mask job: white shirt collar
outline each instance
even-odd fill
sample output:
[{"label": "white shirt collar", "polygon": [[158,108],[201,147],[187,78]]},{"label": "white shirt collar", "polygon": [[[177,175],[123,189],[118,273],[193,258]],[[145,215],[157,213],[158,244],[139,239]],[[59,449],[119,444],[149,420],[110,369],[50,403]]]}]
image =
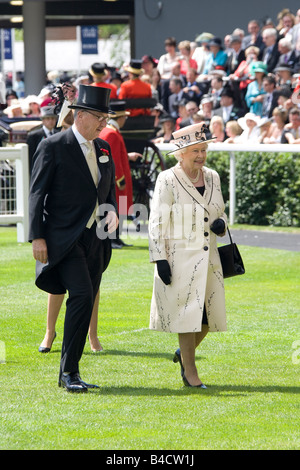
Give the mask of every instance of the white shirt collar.
[{"label": "white shirt collar", "polygon": [[[87,139],[80,134],[75,125],[74,123],[72,126],[72,130],[79,144],[80,145],[85,144],[83,143],[87,142]],[[89,141],[92,145],[93,145],[93,141]]]}]

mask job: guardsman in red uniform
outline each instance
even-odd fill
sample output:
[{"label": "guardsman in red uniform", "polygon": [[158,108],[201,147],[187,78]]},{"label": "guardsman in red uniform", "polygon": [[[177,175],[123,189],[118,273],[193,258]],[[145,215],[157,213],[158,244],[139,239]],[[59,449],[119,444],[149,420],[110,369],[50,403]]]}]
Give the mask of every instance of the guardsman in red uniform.
[{"label": "guardsman in red uniform", "polygon": [[106,83],[105,79],[107,75],[106,68],[106,64],[102,63],[93,63],[89,71],[90,75],[92,76],[93,80],[92,86],[103,87],[103,88],[107,88],[111,89],[110,100],[117,99],[118,99],[117,92],[117,88],[114,84],[110,83]]},{"label": "guardsman in red uniform", "polygon": [[[129,79],[122,83],[120,87],[119,99],[124,100],[134,98],[152,98],[152,92],[150,84],[143,82],[139,77],[145,72],[142,68],[142,60],[131,60],[130,65],[124,68],[129,74]],[[134,109],[130,111],[130,116],[135,116],[145,114],[150,114],[150,110],[144,109]]]}]

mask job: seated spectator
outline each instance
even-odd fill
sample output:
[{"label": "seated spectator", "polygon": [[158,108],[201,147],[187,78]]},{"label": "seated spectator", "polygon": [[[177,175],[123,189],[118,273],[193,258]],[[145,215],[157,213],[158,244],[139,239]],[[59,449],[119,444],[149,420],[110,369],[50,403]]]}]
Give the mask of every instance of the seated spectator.
[{"label": "seated spectator", "polygon": [[258,47],[259,51],[258,59],[260,60],[262,56],[265,45],[262,39],[262,37],[260,33],[260,26],[258,21],[256,20],[251,20],[248,24],[248,35],[244,37],[244,42],[243,40],[242,48],[246,50],[249,46],[254,46]]},{"label": "seated spectator", "polygon": [[155,68],[157,68],[158,61],[155,59],[150,55],[144,55],[142,58],[142,67],[144,71],[144,73],[148,75],[152,78],[152,75]]},{"label": "seated spectator", "polygon": [[287,66],[288,66],[293,69],[294,69],[296,65],[299,60],[299,58],[293,48],[292,42],[288,39],[287,38],[283,38],[279,40],[278,44],[278,48],[280,55],[278,61],[276,65],[276,68],[282,66],[282,65]]},{"label": "seated spectator", "polygon": [[202,92],[198,82],[196,81],[197,75],[196,70],[192,68],[191,68],[187,71],[186,76],[186,78],[187,82],[183,89],[183,92],[188,94],[191,100],[192,100],[196,101],[198,106],[200,103],[201,97],[203,93]]},{"label": "seated spectator", "polygon": [[190,96],[186,93],[183,91],[183,87],[182,82],[180,78],[171,78],[170,81],[169,86],[171,94],[168,99],[168,104],[169,114],[176,119],[179,117],[178,109],[178,105],[181,100],[184,99],[188,102],[190,100]]},{"label": "seated spectator", "polygon": [[295,107],[291,109],[290,110],[288,115],[289,119],[289,122],[285,127],[283,131],[281,139],[281,143],[295,144],[299,144],[300,142],[300,109]]},{"label": "seated spectator", "polygon": [[238,80],[240,84],[239,88],[245,93],[249,84],[253,81],[254,77],[252,73],[253,64],[257,62],[259,54],[259,48],[253,46],[249,46],[245,51],[246,60],[242,61],[239,65],[235,72],[228,77],[232,80]]},{"label": "seated spectator", "polygon": [[230,36],[230,51],[227,52],[228,58],[226,64],[226,68],[227,72],[229,75],[234,73],[242,61],[246,60],[245,52],[242,48],[242,41],[240,36]]},{"label": "seated spectator", "polygon": [[152,140],[153,143],[169,143],[173,138],[172,134],[175,130],[176,121],[175,120],[172,116],[166,114],[161,117],[160,122],[162,128],[161,129],[157,134],[157,136],[153,139]]},{"label": "seated spectator", "polygon": [[203,73],[200,78],[202,80],[206,80],[211,71],[218,65],[221,66],[226,67],[227,57],[227,53],[223,50],[222,46],[222,42],[220,38],[215,37],[209,41],[209,47],[211,51],[206,60],[204,68]]},{"label": "seated spectator", "polygon": [[191,125],[195,123],[194,118],[195,114],[196,116],[199,109],[199,108],[196,102],[194,101],[188,101],[185,105],[186,113],[187,111],[187,116],[185,119],[181,120],[179,127],[181,128],[186,126]]},{"label": "seated spectator", "polygon": [[18,120],[18,118],[22,118],[26,117],[23,111],[22,103],[23,102],[17,99],[12,99],[10,102],[10,106],[9,106],[3,110],[4,114],[6,114],[8,118],[13,120],[14,121]]},{"label": "seated spectator", "polygon": [[213,137],[215,137],[214,143],[224,142],[225,138],[226,140],[226,135],[224,129],[224,124],[223,119],[219,116],[213,116],[210,122],[209,129],[212,136]]},{"label": "seated spectator", "polygon": [[207,94],[208,95],[203,95],[199,108],[199,112],[198,113],[203,115],[204,116],[204,120],[206,125],[209,126],[211,119],[213,115],[213,100],[212,96]]},{"label": "seated spectator", "polygon": [[41,103],[40,99],[35,95],[28,95],[24,100],[23,105],[24,103],[24,107],[23,109],[27,108],[26,112],[26,116],[32,118],[39,118],[41,115],[40,103]]},{"label": "seated spectator", "polygon": [[278,94],[277,105],[288,112],[289,112],[290,109],[294,107],[294,105],[292,99],[292,91],[290,87],[288,86],[283,86],[276,90],[277,96]]},{"label": "seated spectator", "polygon": [[224,87],[224,84],[223,79],[221,75],[214,75],[211,81],[211,87],[209,91],[209,93],[211,96],[213,100],[213,109],[216,109],[220,107],[221,94]]},{"label": "seated spectator", "polygon": [[198,75],[202,74],[207,56],[209,55],[210,51],[208,43],[214,37],[211,33],[203,32],[203,33],[198,36],[197,36],[196,40],[197,46],[192,56],[193,59],[196,60],[197,64],[197,71]]},{"label": "seated spectator", "polygon": [[243,131],[241,135],[237,138],[236,137],[236,142],[241,143],[259,143],[260,131],[258,124],[260,120],[259,116],[258,116],[253,113],[248,113],[243,117],[238,119],[238,123],[242,129]]},{"label": "seated spectator", "polygon": [[287,85],[291,86],[292,82],[293,69],[292,69],[290,65],[278,65],[274,70],[274,71],[276,75],[277,86],[280,86]]},{"label": "seated spectator", "polygon": [[231,120],[236,120],[244,115],[244,110],[241,108],[235,105],[234,100],[234,94],[230,87],[228,86],[223,89],[221,95],[220,108],[215,109],[211,112],[213,116],[217,115],[222,117],[224,124]]},{"label": "seated spectator", "polygon": [[278,49],[277,36],[277,32],[275,28],[268,28],[263,31],[262,35],[263,41],[266,46],[263,53],[262,60],[267,67],[267,72],[272,72],[275,68],[280,56],[280,53]]},{"label": "seated spectator", "polygon": [[279,31],[279,36],[284,37],[289,37],[292,29],[295,24],[295,17],[291,12],[287,12],[282,16],[281,23],[282,27]]},{"label": "seated spectator", "polygon": [[264,137],[263,142],[263,143],[267,144],[280,143],[285,124],[287,119],[288,113],[283,109],[276,107],[273,111],[272,113],[273,121],[271,124],[268,134]]},{"label": "seated spectator", "polygon": [[234,143],[238,142],[239,136],[242,134],[243,130],[240,126],[237,121],[228,121],[226,124],[226,129],[225,127],[226,134],[228,137],[229,138],[225,139],[225,143]]},{"label": "seated spectator", "polygon": [[259,61],[253,64],[253,72],[255,76],[255,80],[248,85],[247,91],[245,97],[246,103],[251,112],[261,117],[262,111],[262,105],[266,92],[263,86],[263,79],[267,74],[267,67],[263,62]]},{"label": "seated spectator", "polygon": [[190,68],[195,69],[193,70],[197,71],[197,67],[198,65],[196,61],[196,60],[191,57],[191,52],[190,41],[186,40],[184,41],[179,42],[178,47],[180,55],[179,54],[180,70],[180,74],[185,76]]},{"label": "seated spectator", "polygon": [[264,117],[260,119],[260,121],[257,126],[259,128],[260,132],[260,134],[258,140],[259,143],[263,143],[264,140],[269,134],[272,121],[273,120],[266,117]]},{"label": "seated spectator", "polygon": [[275,107],[277,106],[278,102],[278,93],[276,89],[276,81],[274,76],[270,74],[263,78],[263,86],[266,93],[263,100],[262,105],[262,112],[261,116],[270,118]]}]

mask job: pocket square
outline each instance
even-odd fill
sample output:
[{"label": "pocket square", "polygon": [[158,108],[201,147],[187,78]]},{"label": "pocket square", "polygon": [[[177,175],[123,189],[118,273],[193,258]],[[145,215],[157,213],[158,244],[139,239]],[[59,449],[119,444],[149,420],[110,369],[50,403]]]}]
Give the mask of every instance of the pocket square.
[{"label": "pocket square", "polygon": [[99,162],[101,163],[105,163],[109,161],[109,157],[107,155],[103,155],[99,157]]}]

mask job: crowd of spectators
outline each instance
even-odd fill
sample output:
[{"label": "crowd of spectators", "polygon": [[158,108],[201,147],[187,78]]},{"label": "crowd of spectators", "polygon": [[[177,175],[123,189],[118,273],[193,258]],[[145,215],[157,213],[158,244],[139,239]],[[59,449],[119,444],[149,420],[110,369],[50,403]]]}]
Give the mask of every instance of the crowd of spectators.
[{"label": "crowd of spectators", "polygon": [[196,122],[205,122],[216,142],[238,143],[300,143],[300,9],[294,14],[288,9],[284,9],[278,15],[276,25],[271,19],[267,20],[261,26],[257,20],[249,20],[247,33],[238,27],[222,39],[208,32],[202,32],[194,41],[186,40],[177,43],[175,37],[167,37],[164,43],[165,53],[156,59],[149,54],[129,64],[124,64],[120,69],[97,63],[92,65],[86,75],[70,77],[53,72],[48,73],[47,82],[38,95],[23,97],[22,78],[18,79],[18,90],[7,88],[6,101],[2,107],[0,119],[40,118],[41,108],[53,102],[53,91],[59,82],[70,81],[76,89],[81,84],[91,84],[99,86],[110,86],[114,99],[124,98],[125,82],[134,78],[149,85],[144,88],[139,84],[139,89],[145,89],[145,97],[151,95],[157,103],[150,111],[155,116],[156,142],[171,142],[173,131]]}]

